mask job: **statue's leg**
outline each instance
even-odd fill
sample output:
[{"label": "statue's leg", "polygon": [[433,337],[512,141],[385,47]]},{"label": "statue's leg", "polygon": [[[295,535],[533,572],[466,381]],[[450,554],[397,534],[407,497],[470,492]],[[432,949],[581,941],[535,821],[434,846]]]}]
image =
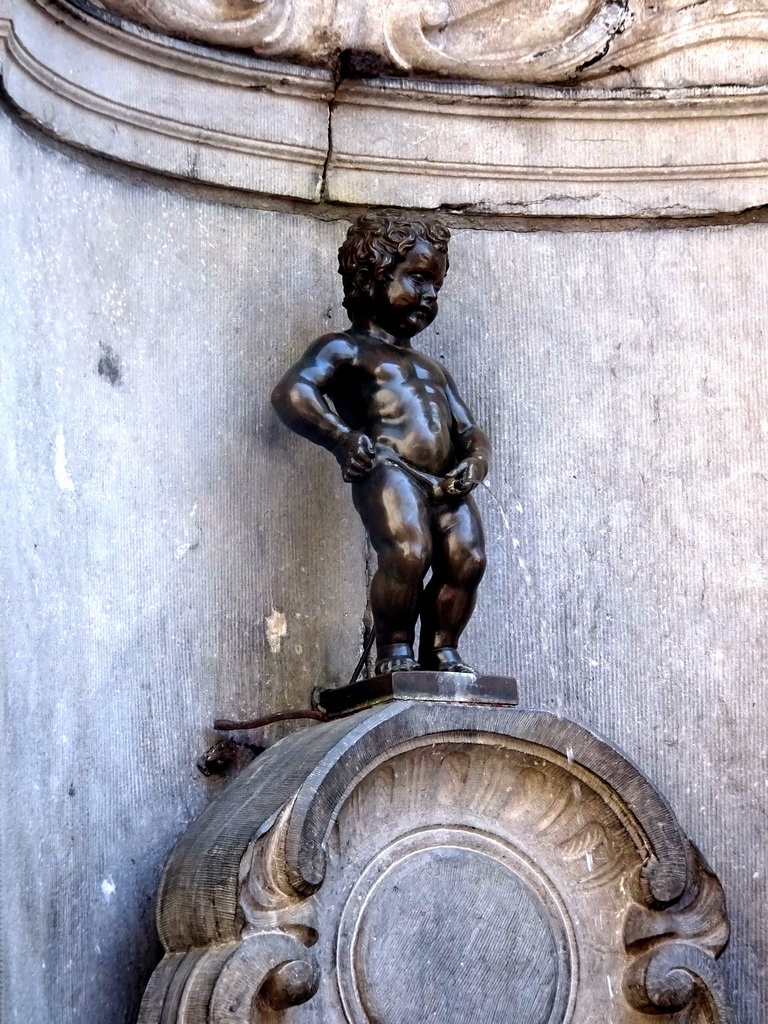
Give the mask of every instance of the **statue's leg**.
[{"label": "statue's leg", "polygon": [[390,464],[379,464],[362,479],[353,483],[353,498],[378,557],[378,568],[372,580],[370,598],[377,639],[377,673],[417,668],[413,650],[415,627],[419,612],[423,581],[432,557],[429,501],[422,488],[402,470]]},{"label": "statue's leg", "polygon": [[422,602],[419,662],[423,668],[457,671],[472,671],[461,659],[458,652],[459,639],[474,609],[477,589],[484,573],[486,564],[484,536],[478,510],[472,498],[468,498],[459,505],[439,507],[433,514],[433,534],[434,552],[432,566],[432,576],[425,590]]}]

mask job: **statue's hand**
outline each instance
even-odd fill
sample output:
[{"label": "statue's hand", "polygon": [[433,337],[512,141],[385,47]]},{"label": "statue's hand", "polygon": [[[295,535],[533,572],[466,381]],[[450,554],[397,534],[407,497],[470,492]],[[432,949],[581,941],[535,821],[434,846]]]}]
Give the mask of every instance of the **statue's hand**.
[{"label": "statue's hand", "polygon": [[480,456],[470,456],[463,460],[445,476],[442,486],[443,492],[449,496],[463,497],[468,494],[485,479],[488,471],[487,460]]},{"label": "statue's hand", "polygon": [[360,432],[350,431],[341,440],[332,452],[341,466],[343,478],[346,482],[351,482],[365,476],[373,467],[375,456],[375,447],[373,441],[366,435]]}]

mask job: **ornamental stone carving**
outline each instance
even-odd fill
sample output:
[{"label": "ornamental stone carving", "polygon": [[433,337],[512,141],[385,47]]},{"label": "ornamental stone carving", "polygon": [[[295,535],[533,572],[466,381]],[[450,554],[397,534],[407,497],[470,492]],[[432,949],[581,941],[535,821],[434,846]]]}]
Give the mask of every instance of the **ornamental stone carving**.
[{"label": "ornamental stone carving", "polygon": [[108,9],[162,31],[193,39],[251,49],[260,55],[280,56],[305,63],[335,66],[342,54],[348,54],[352,68],[366,74],[377,71],[491,81],[544,83],[625,78],[670,85],[671,73],[677,84],[713,84],[765,78],[768,62],[760,44],[768,38],[768,3],[764,0],[706,0],[692,5],[688,0],[438,0],[389,0],[374,4],[351,0],[180,0],[106,0]]},{"label": "ornamental stone carving", "polygon": [[[5,95],[25,118],[58,139],[126,163],[190,181],[241,191],[319,202],[453,209],[482,216],[679,217],[741,212],[768,204],[768,86],[725,86],[663,89],[607,88],[607,77],[578,88],[390,78],[335,78],[334,71],[171,39],[89,5],[87,10],[68,0],[0,0],[0,68]],[[768,54],[759,41],[764,17],[741,4],[716,31],[751,32],[753,53]],[[729,80],[748,79],[749,64],[743,52],[728,68]],[[684,11],[662,10],[689,20],[713,9],[711,0]],[[676,53],[705,55],[710,69],[719,67],[709,45]],[[719,56],[736,54],[730,45]]]},{"label": "ornamental stone carving", "polygon": [[[532,56],[515,58],[532,80],[543,73],[566,77],[581,64],[576,85],[507,84],[382,76],[355,78],[353,64],[373,72],[382,70],[383,50],[348,53],[344,70],[276,60],[288,35],[295,60],[309,59],[299,40],[312,38],[312,60],[341,52],[338,33],[318,27],[331,8],[313,2],[302,16],[303,0],[267,0],[249,11],[254,24],[271,25],[264,56],[170,38],[79,0],[0,0],[0,69],[4,93],[23,117],[59,140],[132,165],[193,182],[249,193],[344,204],[436,208],[481,216],[674,218],[742,212],[768,204],[768,84],[768,48],[764,44],[768,0],[732,5],[713,0],[682,8],[679,3],[627,9],[613,24],[626,23],[602,58],[587,66],[586,39],[604,39],[609,13],[605,5],[561,1],[558,45],[539,47],[547,24],[540,5],[515,23]],[[422,48],[438,38],[413,5],[360,4],[360,32],[376,29],[381,46]],[[482,11],[466,1],[466,14],[443,32],[447,54],[460,27],[478,23]],[[456,79],[471,74],[471,56],[450,70]],[[695,80],[754,84],[680,88]],[[149,22],[151,5],[166,0],[145,0],[140,13]],[[234,35],[242,12],[224,27]],[[625,88],[638,82],[655,88]],[[234,36],[216,40],[232,46]]]},{"label": "ornamental stone carving", "polygon": [[399,700],[293,734],[258,757],[190,829],[168,859],[158,898],[157,922],[166,953],[146,991],[139,1024],[242,1024],[285,1019],[300,1024],[419,1024],[424,1021],[535,1024],[639,1024],[648,1019],[704,1024],[733,1024],[716,959],[729,938],[722,887],[685,836],[665,801],[623,755],[577,724],[544,712],[464,704]]}]

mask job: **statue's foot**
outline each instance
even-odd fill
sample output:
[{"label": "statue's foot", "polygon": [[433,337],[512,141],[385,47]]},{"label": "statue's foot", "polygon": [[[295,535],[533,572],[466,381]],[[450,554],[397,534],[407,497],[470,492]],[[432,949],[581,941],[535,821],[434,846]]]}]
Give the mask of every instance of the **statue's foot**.
[{"label": "statue's foot", "polygon": [[476,670],[462,661],[460,654],[456,648],[444,647],[433,650],[428,659],[421,659],[426,662],[425,667],[435,671],[448,672],[459,672],[477,675]]},{"label": "statue's foot", "polygon": [[375,674],[380,675],[389,674],[402,671],[416,671],[420,669],[420,666],[413,657],[404,655],[388,657],[375,662]]},{"label": "statue's foot", "polygon": [[381,675],[404,671],[414,671],[421,668],[415,659],[412,645],[405,643],[379,645],[377,651],[377,660],[375,666],[375,675]]}]

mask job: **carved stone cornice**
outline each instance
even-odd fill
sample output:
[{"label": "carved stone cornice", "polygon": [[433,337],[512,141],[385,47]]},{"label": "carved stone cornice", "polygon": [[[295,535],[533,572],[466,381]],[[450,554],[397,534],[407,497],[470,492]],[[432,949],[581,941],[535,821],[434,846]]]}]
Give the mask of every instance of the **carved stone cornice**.
[{"label": "carved stone cornice", "polygon": [[[622,90],[601,92],[471,85],[451,87],[412,81],[343,82],[337,93],[333,125],[333,148],[328,165],[327,194],[331,200],[366,203],[376,194],[378,203],[407,206],[409,197],[418,193],[424,206],[510,214],[584,216],[682,216],[742,210],[763,204],[768,198],[768,89],[735,87],[704,90]],[[376,126],[370,133],[360,130],[368,122]]]},{"label": "carved stone cornice", "polygon": [[768,204],[768,86],[719,86],[707,88],[574,88],[389,78],[336,80],[329,70],[279,62],[159,36],[96,8],[61,0],[0,0],[0,47],[4,92],[23,115],[58,139],[123,162],[190,181],[312,202],[427,207],[505,216],[683,217],[737,212]]},{"label": "carved stone cornice", "polygon": [[327,150],[328,104],[333,93],[333,78],[325,71],[263,60],[166,39],[98,11],[45,0],[11,0],[11,18],[5,41],[2,84],[10,100],[24,115],[58,139],[134,165],[191,180],[262,193],[318,200]]},{"label": "carved stone cornice", "polygon": [[6,41],[11,31],[11,0],[0,0],[0,73],[2,72],[3,56],[4,56]]}]

